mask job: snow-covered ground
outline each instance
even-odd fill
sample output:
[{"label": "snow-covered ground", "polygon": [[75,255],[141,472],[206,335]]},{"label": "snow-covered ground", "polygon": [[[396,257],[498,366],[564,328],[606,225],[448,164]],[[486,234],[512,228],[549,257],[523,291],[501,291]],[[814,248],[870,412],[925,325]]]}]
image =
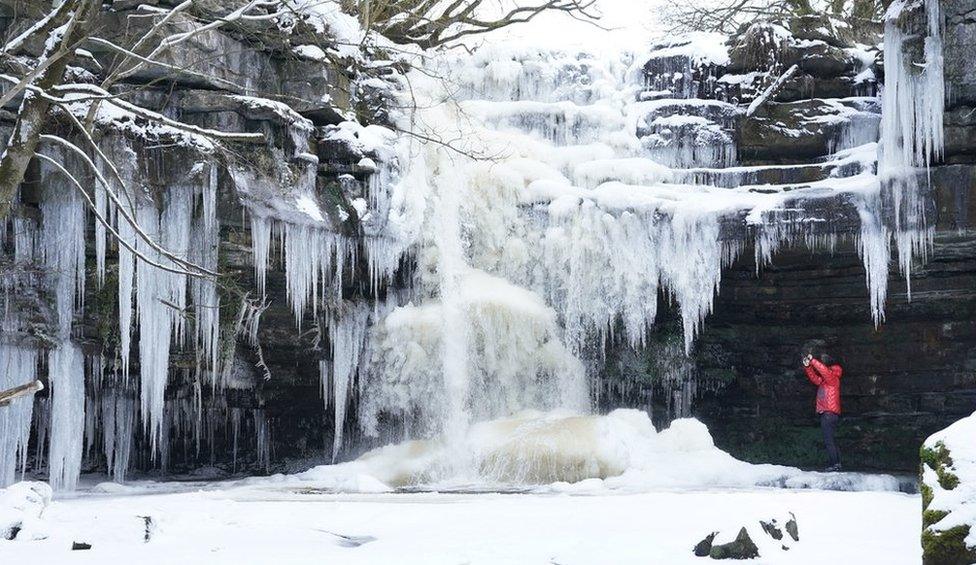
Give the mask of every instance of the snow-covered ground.
[{"label": "snow-covered ground", "polygon": [[[668,429],[656,433],[645,413],[621,409],[602,416],[530,413],[477,425],[456,445],[444,440],[411,441],[378,449],[353,462],[317,467],[303,473],[221,482],[133,482],[123,485],[88,478],[78,491],[51,499],[45,483],[20,483],[0,492],[0,555],[22,562],[60,562],[76,541],[93,547],[71,557],[91,562],[190,563],[452,563],[586,564],[593,563],[695,563],[692,547],[711,532],[720,532],[715,543],[729,542],[745,526],[760,549],[760,563],[822,563],[843,547],[844,563],[918,563],[919,496],[899,493],[900,481],[888,475],[809,472],[787,466],[745,464],[715,447],[705,426],[693,419],[676,420]],[[777,521],[780,529],[795,515],[800,540],[776,540],[764,533],[759,521]],[[11,523],[24,528],[7,542]]]},{"label": "snow-covered ground", "polygon": [[[0,541],[3,563],[39,563],[74,562],[203,563],[492,564],[698,563],[712,560],[693,556],[692,546],[713,530],[730,540],[741,526],[747,526],[761,548],[760,563],[802,563],[918,564],[919,497],[889,492],[839,492],[762,489],[711,491],[663,491],[621,495],[459,494],[332,494],[267,484],[246,486],[184,485],[187,492],[167,493],[173,484],[125,488],[110,494],[87,493],[53,502],[45,512],[49,538],[41,541]],[[791,511],[797,518],[800,539],[787,551],[762,540],[757,520],[775,518],[784,523]],[[70,551],[73,541],[92,544],[90,551]],[[147,543],[145,515],[153,519]]]}]

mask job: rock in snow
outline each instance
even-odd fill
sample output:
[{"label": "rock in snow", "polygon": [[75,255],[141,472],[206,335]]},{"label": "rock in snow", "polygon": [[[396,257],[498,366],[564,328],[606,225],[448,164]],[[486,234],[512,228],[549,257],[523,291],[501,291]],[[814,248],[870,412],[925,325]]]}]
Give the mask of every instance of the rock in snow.
[{"label": "rock in snow", "polygon": [[40,482],[29,481],[16,483],[4,489],[0,489],[0,539],[12,540],[35,539],[43,539],[46,535],[43,526],[42,514],[51,501],[52,491],[48,484]]}]

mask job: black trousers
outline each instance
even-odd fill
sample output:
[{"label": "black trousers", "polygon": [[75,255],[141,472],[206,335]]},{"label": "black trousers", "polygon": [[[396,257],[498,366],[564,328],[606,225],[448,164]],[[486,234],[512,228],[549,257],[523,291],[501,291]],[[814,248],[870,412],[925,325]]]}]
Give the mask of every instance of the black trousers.
[{"label": "black trousers", "polygon": [[840,463],[840,456],[835,441],[835,432],[840,416],[832,412],[824,412],[820,414],[820,423],[828,459],[828,465],[832,466]]}]

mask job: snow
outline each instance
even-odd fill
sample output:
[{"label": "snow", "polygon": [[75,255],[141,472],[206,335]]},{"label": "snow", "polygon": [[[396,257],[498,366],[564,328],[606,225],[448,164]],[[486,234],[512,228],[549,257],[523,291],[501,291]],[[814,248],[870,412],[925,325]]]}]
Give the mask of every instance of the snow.
[{"label": "snow", "polygon": [[[344,58],[357,59],[361,56],[360,47],[365,41],[365,33],[356,18],[345,13],[341,10],[339,2],[334,0],[284,0],[283,3],[298,13],[308,16],[310,22],[320,34],[335,40],[335,47],[329,50]],[[308,56],[312,53],[312,59],[319,52],[307,50],[312,45],[298,46],[303,49],[303,55]]]},{"label": "snow", "polygon": [[293,48],[293,52],[302,57],[318,61],[327,61],[327,54],[317,45],[300,45]]},{"label": "snow", "polygon": [[9,544],[7,540],[14,539],[29,542],[46,538],[46,525],[43,519],[43,514],[52,501],[52,489],[47,483],[31,481],[16,483],[0,490],[0,547]]},{"label": "snow", "polygon": [[645,55],[645,59],[682,56],[689,58],[699,65],[708,65],[725,66],[729,64],[730,60],[726,44],[727,37],[720,33],[708,32],[691,32],[663,40]]},{"label": "snow", "polygon": [[[641,564],[650,562],[693,565],[704,561],[691,553],[694,545],[713,530],[732,537],[743,526],[749,527],[761,549],[761,563],[818,564],[836,560],[838,546],[852,563],[916,564],[920,561],[918,497],[896,493],[766,489],[718,490],[665,490],[637,493],[554,492],[549,494],[461,493],[380,493],[340,494],[271,479],[239,484],[188,483],[177,487],[143,482],[120,492],[94,492],[53,502],[44,513],[46,540],[0,542],[0,550],[14,562],[56,562],[70,558],[96,562],[186,563],[262,562],[372,564],[376,563],[473,564]],[[776,518],[781,527],[791,512],[796,517],[800,538],[787,553],[759,536],[758,521]],[[74,540],[92,544],[91,551],[69,553]],[[146,542],[144,515],[153,518],[150,539]]]}]

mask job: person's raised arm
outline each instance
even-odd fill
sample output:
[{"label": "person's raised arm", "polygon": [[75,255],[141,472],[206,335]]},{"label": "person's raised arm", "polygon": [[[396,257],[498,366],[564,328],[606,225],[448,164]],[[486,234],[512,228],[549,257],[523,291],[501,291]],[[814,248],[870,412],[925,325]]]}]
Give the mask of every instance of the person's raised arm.
[{"label": "person's raised arm", "polygon": [[802,362],[804,367],[804,372],[809,381],[816,386],[821,386],[823,379],[815,370],[811,365],[813,361],[812,356],[808,355],[803,358]]},{"label": "person's raised arm", "polygon": [[810,362],[810,367],[808,367],[808,372],[811,367],[816,372],[821,382],[828,384],[834,385],[838,384],[842,373],[841,365],[835,365],[831,367],[828,367],[819,360],[814,358]]}]

